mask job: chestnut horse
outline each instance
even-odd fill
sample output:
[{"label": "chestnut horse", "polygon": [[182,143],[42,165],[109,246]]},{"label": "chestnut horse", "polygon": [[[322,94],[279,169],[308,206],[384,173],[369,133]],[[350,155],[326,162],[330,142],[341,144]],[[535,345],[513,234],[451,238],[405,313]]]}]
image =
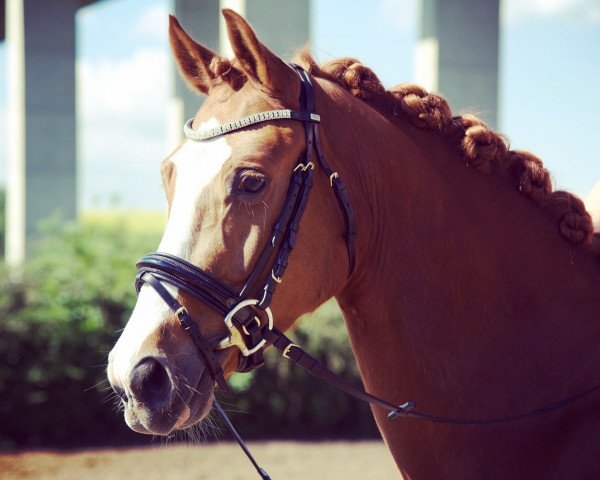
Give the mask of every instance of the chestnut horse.
[{"label": "chestnut horse", "polygon": [[[344,58],[319,66],[306,53],[296,61],[312,75],[316,109],[321,117],[321,149],[346,186],[357,218],[356,267],[350,276],[343,218],[326,175],[315,169],[314,182],[285,279],[270,304],[277,329],[290,330],[297,318],[335,296],[342,310],[365,390],[389,401],[415,400],[420,410],[447,416],[478,418],[506,416],[532,410],[588,389],[600,381],[600,240],[581,201],[566,192],[553,192],[548,172],[533,154],[508,149],[506,141],[474,116],[452,117],[446,101],[414,85],[404,84],[386,91],[372,71],[354,59]],[[210,273],[234,291],[240,291],[266,243],[283,204],[296,161],[307,146],[302,122],[277,118],[205,140],[185,140],[160,167],[169,207],[169,220],[158,251],[178,256]],[[373,406],[374,417],[403,477],[408,479],[553,478],[592,478],[600,473],[600,395],[596,392],[551,413],[513,422],[490,425],[453,425],[408,418],[389,421],[383,409]],[[206,416],[212,405],[215,383],[194,343],[154,289],[145,284],[125,330],[109,356],[108,377],[124,401],[126,421],[132,430],[159,435],[190,427]],[[193,41],[172,17],[169,37],[180,71],[192,87],[208,96],[192,123],[193,130],[204,130],[264,111],[299,108],[300,81],[294,70],[266,48],[243,18],[227,9],[223,12],[236,59],[229,61]],[[187,310],[206,338],[220,338],[227,333],[222,316],[186,292],[165,286]],[[238,366],[238,349],[219,350],[216,357],[227,377]]]}]

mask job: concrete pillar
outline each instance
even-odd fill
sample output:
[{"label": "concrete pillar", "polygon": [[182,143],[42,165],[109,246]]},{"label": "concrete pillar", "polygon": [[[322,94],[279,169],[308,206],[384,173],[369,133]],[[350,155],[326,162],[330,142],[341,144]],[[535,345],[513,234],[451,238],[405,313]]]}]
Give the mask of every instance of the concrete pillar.
[{"label": "concrete pillar", "polygon": [[[310,18],[309,0],[221,0],[221,8],[230,8],[243,15],[253,28],[260,40],[272,51],[286,61],[291,60],[294,54],[309,42],[310,34],[309,22]],[[229,57],[233,55],[229,42],[224,20],[221,15],[220,34],[220,51],[222,55]]]},{"label": "concrete pillar", "polygon": [[76,218],[76,132],[75,83],[75,26],[76,0],[7,0],[7,28],[9,103],[8,109],[9,141],[7,187],[7,221],[6,260],[9,265],[16,266],[22,264],[26,253],[26,240],[36,233],[40,221],[57,212],[65,219]]},{"label": "concrete pillar", "polygon": [[298,50],[308,44],[310,37],[310,0],[248,0],[246,7],[246,18],[255,29],[258,36],[270,49],[284,60],[289,62]]},{"label": "concrete pillar", "polygon": [[[201,2],[194,0],[172,0],[175,4],[173,10],[184,28],[197,40],[222,55],[230,57],[232,53],[230,48],[223,18],[220,13],[220,8],[231,8],[244,16],[251,23],[261,40],[273,51],[285,60],[290,60],[294,52],[309,42],[309,0],[208,0]],[[203,99],[189,89],[181,79],[180,75],[176,71],[175,89],[169,112],[169,143],[172,148],[181,142],[183,122],[194,116]]]},{"label": "concrete pillar", "polygon": [[0,0],[0,41],[3,41],[5,39],[6,31],[5,26],[6,28],[6,20],[5,22],[6,14],[6,7],[5,0]]},{"label": "concrete pillar", "polygon": [[416,81],[428,89],[439,92],[445,96],[454,112],[468,111],[476,113],[492,126],[497,125],[499,26],[499,0],[422,0],[421,33],[416,56]]}]

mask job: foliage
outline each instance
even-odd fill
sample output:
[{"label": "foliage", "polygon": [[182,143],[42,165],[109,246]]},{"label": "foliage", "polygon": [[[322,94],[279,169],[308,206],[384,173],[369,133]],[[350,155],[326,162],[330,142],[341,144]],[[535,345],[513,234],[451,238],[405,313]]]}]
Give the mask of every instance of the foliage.
[{"label": "foliage", "polygon": [[4,257],[5,239],[5,221],[6,223],[5,215],[6,207],[5,209],[6,199],[6,193],[4,187],[0,187],[0,257]]},{"label": "foliage", "polygon": [[[100,228],[104,227],[110,229],[118,228],[127,232],[128,235],[139,235],[146,236],[155,240],[159,239],[163,232],[166,224],[166,213],[162,211],[148,210],[121,209],[117,210],[89,210],[82,213],[79,219],[84,224]],[[152,247],[155,248],[158,242]]]},{"label": "foliage", "polygon": [[0,290],[0,372],[0,415],[3,419],[0,432],[0,446],[77,445],[82,442],[105,441],[116,435],[123,440],[136,438],[127,432],[109,404],[102,404],[107,396],[105,374],[106,357],[135,300],[132,282],[135,260],[157,244],[157,240],[127,234],[123,229],[71,224],[63,228],[54,223],[46,225],[43,237],[37,244],[24,272],[22,281],[12,282],[7,272],[3,272]]},{"label": "foliage", "polygon": [[[0,280],[0,415],[0,447],[71,446],[142,442],[150,439],[129,431],[114,407],[105,374],[107,355],[124,325],[135,301],[133,285],[135,261],[158,244],[159,232],[132,226],[136,219],[126,214],[120,220],[102,221],[90,220],[62,227],[56,222],[47,225],[31,256],[19,282],[11,281],[9,272],[3,271]],[[368,408],[325,385],[271,352],[264,367],[253,374],[235,375],[231,382],[239,392],[230,408],[237,412],[246,411],[252,414],[233,416],[248,437],[361,437],[377,435]],[[345,375],[357,381],[358,377],[339,311],[334,304],[328,304],[314,316],[305,320],[294,337],[310,351]]]}]

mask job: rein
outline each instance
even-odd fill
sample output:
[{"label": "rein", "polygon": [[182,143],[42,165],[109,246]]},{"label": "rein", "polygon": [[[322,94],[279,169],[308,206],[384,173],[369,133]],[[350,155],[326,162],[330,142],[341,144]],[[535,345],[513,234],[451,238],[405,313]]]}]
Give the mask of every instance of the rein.
[{"label": "rein", "polygon": [[[263,249],[242,290],[236,293],[204,270],[174,255],[158,252],[147,255],[137,263],[136,288],[138,293],[145,283],[152,287],[174,313],[199,350],[214,380],[227,397],[231,394],[216,351],[236,346],[240,351],[237,371],[246,372],[260,367],[264,362],[264,346],[269,343],[282,352],[283,356],[304,368],[311,374],[328,382],[348,394],[389,411],[388,418],[413,417],[432,422],[469,425],[486,425],[526,419],[554,411],[600,389],[600,384],[577,394],[528,412],[505,417],[482,419],[455,418],[432,415],[414,410],[415,402],[409,401],[399,405],[385,401],[353,385],[332,371],[293,342],[273,325],[273,317],[269,307],[277,287],[281,283],[288,264],[289,257],[296,244],[296,237],[313,182],[314,168],[317,163],[329,179],[344,219],[348,258],[348,275],[352,275],[355,265],[356,220],[347,192],[338,173],[332,170],[323,155],[319,139],[320,116],[314,112],[314,96],[312,82],[307,72],[298,65],[290,64],[301,80],[300,111],[288,110],[274,110],[255,114],[211,129],[197,130],[192,129],[193,118],[186,122],[184,129],[185,136],[194,141],[204,141],[259,123],[282,119],[288,119],[303,122],[306,136],[306,147],[292,172],[287,196],[269,240]],[[181,289],[207,305],[224,317],[229,334],[221,339],[207,339],[184,307],[163,283]],[[232,434],[263,479],[270,480],[269,476],[258,464],[220,405],[214,400],[214,405]],[[260,298],[251,295],[261,290]],[[317,156],[313,162],[313,150]]]}]

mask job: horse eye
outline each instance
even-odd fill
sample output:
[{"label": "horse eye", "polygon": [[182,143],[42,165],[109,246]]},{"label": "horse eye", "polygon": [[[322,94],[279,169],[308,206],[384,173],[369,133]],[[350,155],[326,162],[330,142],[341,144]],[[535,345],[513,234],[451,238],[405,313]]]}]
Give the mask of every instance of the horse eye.
[{"label": "horse eye", "polygon": [[245,193],[254,194],[258,193],[263,190],[267,182],[265,177],[254,172],[252,173],[245,173],[240,179],[239,183],[238,190]]}]

